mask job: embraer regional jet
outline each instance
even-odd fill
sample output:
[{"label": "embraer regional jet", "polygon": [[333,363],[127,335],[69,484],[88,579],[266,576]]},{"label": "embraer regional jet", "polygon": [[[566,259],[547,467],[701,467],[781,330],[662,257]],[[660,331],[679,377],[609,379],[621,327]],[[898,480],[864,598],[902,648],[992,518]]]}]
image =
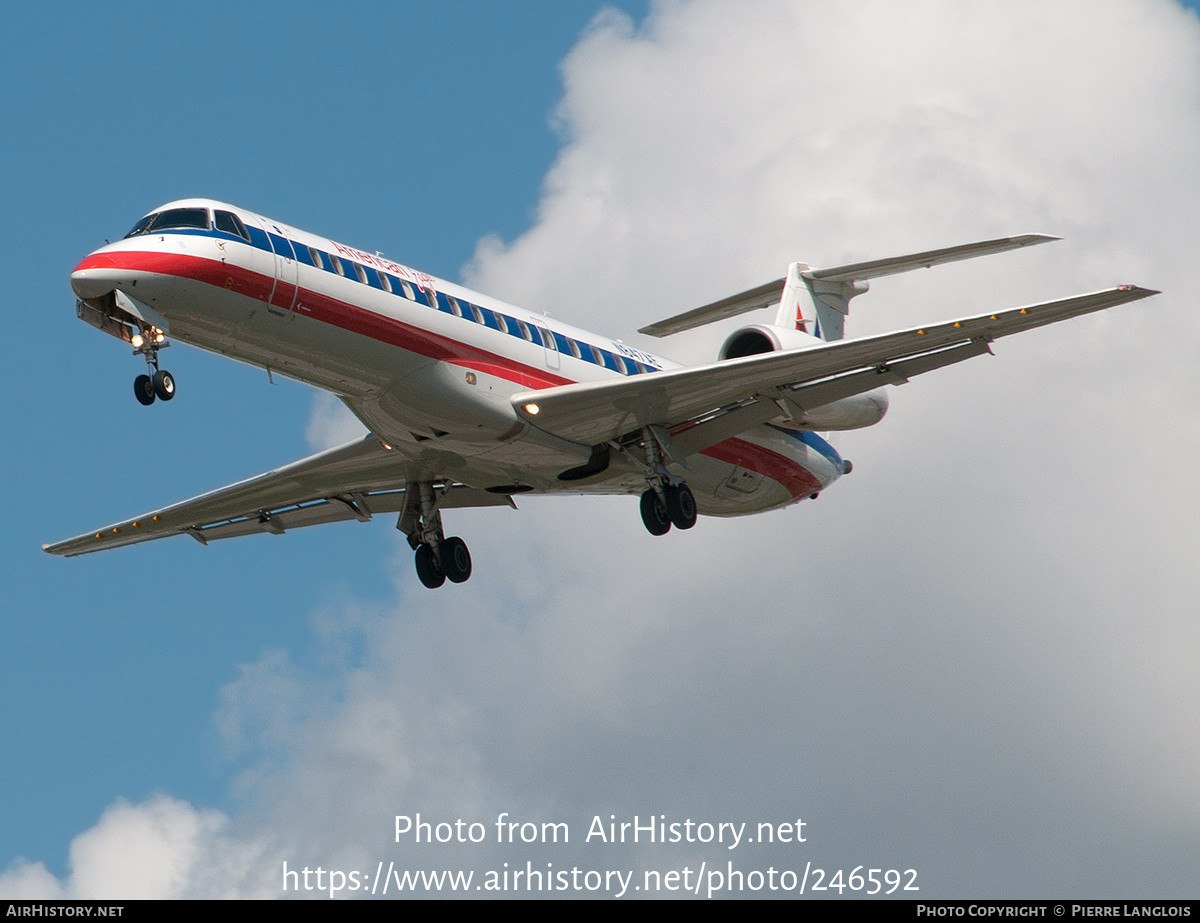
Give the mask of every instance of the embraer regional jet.
[{"label": "embraer regional jet", "polygon": [[792,262],[785,277],[641,329],[660,337],[774,305],[775,321],[742,327],[725,340],[714,363],[685,368],[649,353],[438,279],[383,258],[219,202],[195,199],[169,203],[142,218],[125,238],[89,254],[71,274],[79,318],[130,345],[148,366],[134,381],[136,399],[147,405],[173,398],[177,385],[159,358],[171,337],[334,392],[371,431],[359,440],[215,491],[45,547],[51,554],[76,555],[182,533],[200,542],[392,513],[415,552],[416,573],[427,588],[468,579],[472,560],[463,539],[444,535],[442,511],[466,507],[515,506],[513,496],[524,492],[639,495],[643,525],[655,535],[692,527],[698,515],[733,516],[773,509],[816,496],[852,467],[818,432],[853,429],[878,423],[889,406],[885,387],[986,352],[1001,337],[1157,294],[1128,284],[1098,292],[865,338],[842,339],[849,300],[866,291],[872,278],[1056,240],[1031,234],[822,269]]}]

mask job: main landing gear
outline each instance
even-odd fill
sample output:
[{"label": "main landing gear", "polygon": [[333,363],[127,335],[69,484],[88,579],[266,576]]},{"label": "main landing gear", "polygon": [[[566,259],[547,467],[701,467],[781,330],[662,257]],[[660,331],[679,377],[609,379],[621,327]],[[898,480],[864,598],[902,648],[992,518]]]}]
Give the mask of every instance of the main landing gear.
[{"label": "main landing gear", "polygon": [[640,508],[644,525],[652,535],[662,535],[667,533],[673,525],[680,529],[689,529],[694,526],[697,518],[697,510],[693,493],[686,484],[676,485],[657,485],[646,490],[641,497]]},{"label": "main landing gear", "polygon": [[679,529],[691,529],[696,523],[697,511],[694,495],[686,483],[675,481],[668,472],[663,462],[663,456],[671,457],[669,436],[653,427],[643,429],[643,441],[646,457],[644,466],[648,488],[641,496],[640,509],[643,522],[648,531],[655,536],[666,534],[673,525]]},{"label": "main landing gear", "polygon": [[437,508],[441,494],[429,480],[409,484],[406,502],[396,527],[406,533],[410,546],[415,550],[415,565],[418,577],[423,585],[431,589],[441,587],[447,579],[454,583],[463,583],[470,577],[472,570],[471,556],[465,542],[459,537],[444,537],[441,515]]},{"label": "main landing gear", "polygon": [[175,396],[176,386],[173,376],[167,371],[160,369],[158,363],[158,351],[170,345],[162,331],[152,327],[133,335],[130,342],[135,348],[135,355],[141,355],[146,359],[148,373],[136,377],[134,383],[135,396],[140,403],[147,406],[151,405],[157,398],[167,402]]}]

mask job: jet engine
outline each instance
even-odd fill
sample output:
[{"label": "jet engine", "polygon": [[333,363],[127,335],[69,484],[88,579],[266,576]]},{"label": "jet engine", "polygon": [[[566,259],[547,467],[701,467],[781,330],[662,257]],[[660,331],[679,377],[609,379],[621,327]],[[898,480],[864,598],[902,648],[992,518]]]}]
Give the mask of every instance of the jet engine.
[{"label": "jet engine", "polygon": [[[832,431],[856,429],[873,425],[881,420],[887,412],[889,401],[885,387],[813,407],[806,407],[800,394],[795,398],[783,396],[796,422],[805,428],[820,431]],[[770,324],[758,324],[741,328],[730,335],[720,347],[718,360],[736,359],[764,353],[788,350],[799,350],[827,345],[824,341],[803,331]]]},{"label": "jet engine", "polygon": [[770,324],[758,324],[741,328],[728,337],[721,346],[718,357],[719,360],[734,359],[763,353],[800,348],[807,348],[824,345],[824,341],[803,331]]}]

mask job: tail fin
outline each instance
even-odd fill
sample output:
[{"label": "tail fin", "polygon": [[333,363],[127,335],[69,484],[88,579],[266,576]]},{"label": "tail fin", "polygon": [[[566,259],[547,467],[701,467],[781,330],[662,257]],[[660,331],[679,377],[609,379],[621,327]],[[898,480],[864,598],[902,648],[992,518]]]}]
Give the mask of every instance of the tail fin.
[{"label": "tail fin", "polygon": [[[789,265],[774,324],[778,326],[808,332],[826,341],[840,340],[844,333],[844,321],[849,309],[849,300],[867,291],[869,286],[866,281],[858,279],[831,282],[816,278],[806,263],[796,262]],[[804,316],[804,303],[810,300],[813,308],[812,331],[809,330],[810,320]]]}]

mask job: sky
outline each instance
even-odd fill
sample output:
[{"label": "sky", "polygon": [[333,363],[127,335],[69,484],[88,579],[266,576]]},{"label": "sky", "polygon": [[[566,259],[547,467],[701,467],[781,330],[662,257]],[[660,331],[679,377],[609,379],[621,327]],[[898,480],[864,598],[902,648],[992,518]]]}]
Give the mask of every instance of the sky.
[{"label": "sky", "polygon": [[[0,168],[7,207],[0,228],[13,342],[3,375],[5,640],[0,651],[0,897],[282,897],[283,868],[515,869],[660,870],[915,869],[916,897],[1193,897],[1200,849],[1200,588],[1194,460],[1200,453],[1196,246],[1200,227],[1200,20],[1174,0],[973,3],[494,3],[109,6],[99,9],[0,4]],[[657,342],[636,335],[642,325],[781,276],[790,260],[829,265],[1032,231],[1065,238],[1036,249],[880,280],[852,306],[849,334],[868,334],[1134,282],[1163,295],[996,343],[996,352],[894,388],[881,425],[835,437],[855,471],[811,504],[649,537],[630,498],[520,498],[518,510],[455,511],[447,526],[472,546],[471,582],[431,593],[417,583],[404,537],[382,520],[201,545],[180,538],[64,561],[40,545],[261,472],[353,435],[358,424],[314,390],[176,343],[163,357],[180,388],[175,401],[142,408],[129,392],[140,361],[74,317],[69,269],[158,204],[191,195],[216,197],[686,362],[708,361],[737,320]],[[806,826],[804,843],[585,842],[593,818],[632,819]],[[396,815],[485,824],[485,843],[426,844],[395,833]],[[568,824],[570,843],[495,843],[495,819]]]}]

